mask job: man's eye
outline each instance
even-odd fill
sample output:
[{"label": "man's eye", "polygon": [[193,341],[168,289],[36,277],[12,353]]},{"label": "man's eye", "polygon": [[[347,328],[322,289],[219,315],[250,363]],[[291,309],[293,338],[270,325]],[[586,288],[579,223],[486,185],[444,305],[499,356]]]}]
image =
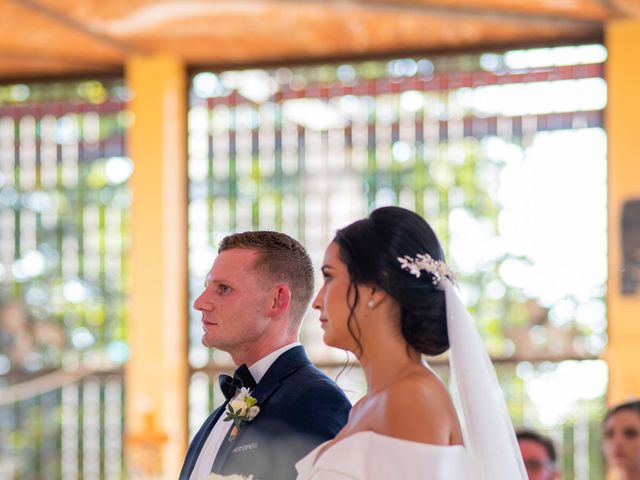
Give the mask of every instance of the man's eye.
[{"label": "man's eye", "polygon": [[217,287],[217,293],[222,294],[228,293],[230,291],[230,287],[220,284]]}]

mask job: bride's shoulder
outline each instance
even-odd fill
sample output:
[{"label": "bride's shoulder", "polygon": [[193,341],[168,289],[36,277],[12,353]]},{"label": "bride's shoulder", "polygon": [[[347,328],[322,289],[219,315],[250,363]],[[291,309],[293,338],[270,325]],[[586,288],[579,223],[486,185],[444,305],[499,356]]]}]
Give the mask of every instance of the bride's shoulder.
[{"label": "bride's shoulder", "polygon": [[381,434],[412,441],[424,443],[446,445],[454,443],[460,443],[458,422],[454,407],[446,387],[434,376],[425,376],[415,375],[400,380],[383,392],[376,429]]}]

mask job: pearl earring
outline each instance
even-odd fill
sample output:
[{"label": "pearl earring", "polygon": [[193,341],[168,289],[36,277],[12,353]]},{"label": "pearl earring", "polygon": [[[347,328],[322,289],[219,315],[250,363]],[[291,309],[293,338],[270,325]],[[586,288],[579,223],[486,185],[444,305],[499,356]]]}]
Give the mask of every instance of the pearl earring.
[{"label": "pearl earring", "polygon": [[375,304],[374,300],[369,300],[369,302],[367,304],[369,308],[374,308]]}]

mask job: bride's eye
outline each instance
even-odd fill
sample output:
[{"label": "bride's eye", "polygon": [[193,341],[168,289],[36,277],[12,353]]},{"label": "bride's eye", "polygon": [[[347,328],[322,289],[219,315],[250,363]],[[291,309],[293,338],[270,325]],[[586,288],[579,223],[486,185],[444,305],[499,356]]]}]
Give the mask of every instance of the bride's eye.
[{"label": "bride's eye", "polygon": [[326,283],[331,279],[331,278],[330,274],[327,272],[323,270],[322,272],[322,276],[325,284]]}]

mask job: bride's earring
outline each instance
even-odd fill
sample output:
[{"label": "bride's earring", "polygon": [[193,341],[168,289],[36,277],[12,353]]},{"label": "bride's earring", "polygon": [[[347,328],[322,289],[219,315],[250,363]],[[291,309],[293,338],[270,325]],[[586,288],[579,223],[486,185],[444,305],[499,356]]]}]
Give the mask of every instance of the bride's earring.
[{"label": "bride's earring", "polygon": [[[373,309],[375,306],[376,305],[374,299],[372,298],[367,302],[367,306],[371,309]],[[371,295],[375,294],[377,288],[373,287],[371,293]]]}]

